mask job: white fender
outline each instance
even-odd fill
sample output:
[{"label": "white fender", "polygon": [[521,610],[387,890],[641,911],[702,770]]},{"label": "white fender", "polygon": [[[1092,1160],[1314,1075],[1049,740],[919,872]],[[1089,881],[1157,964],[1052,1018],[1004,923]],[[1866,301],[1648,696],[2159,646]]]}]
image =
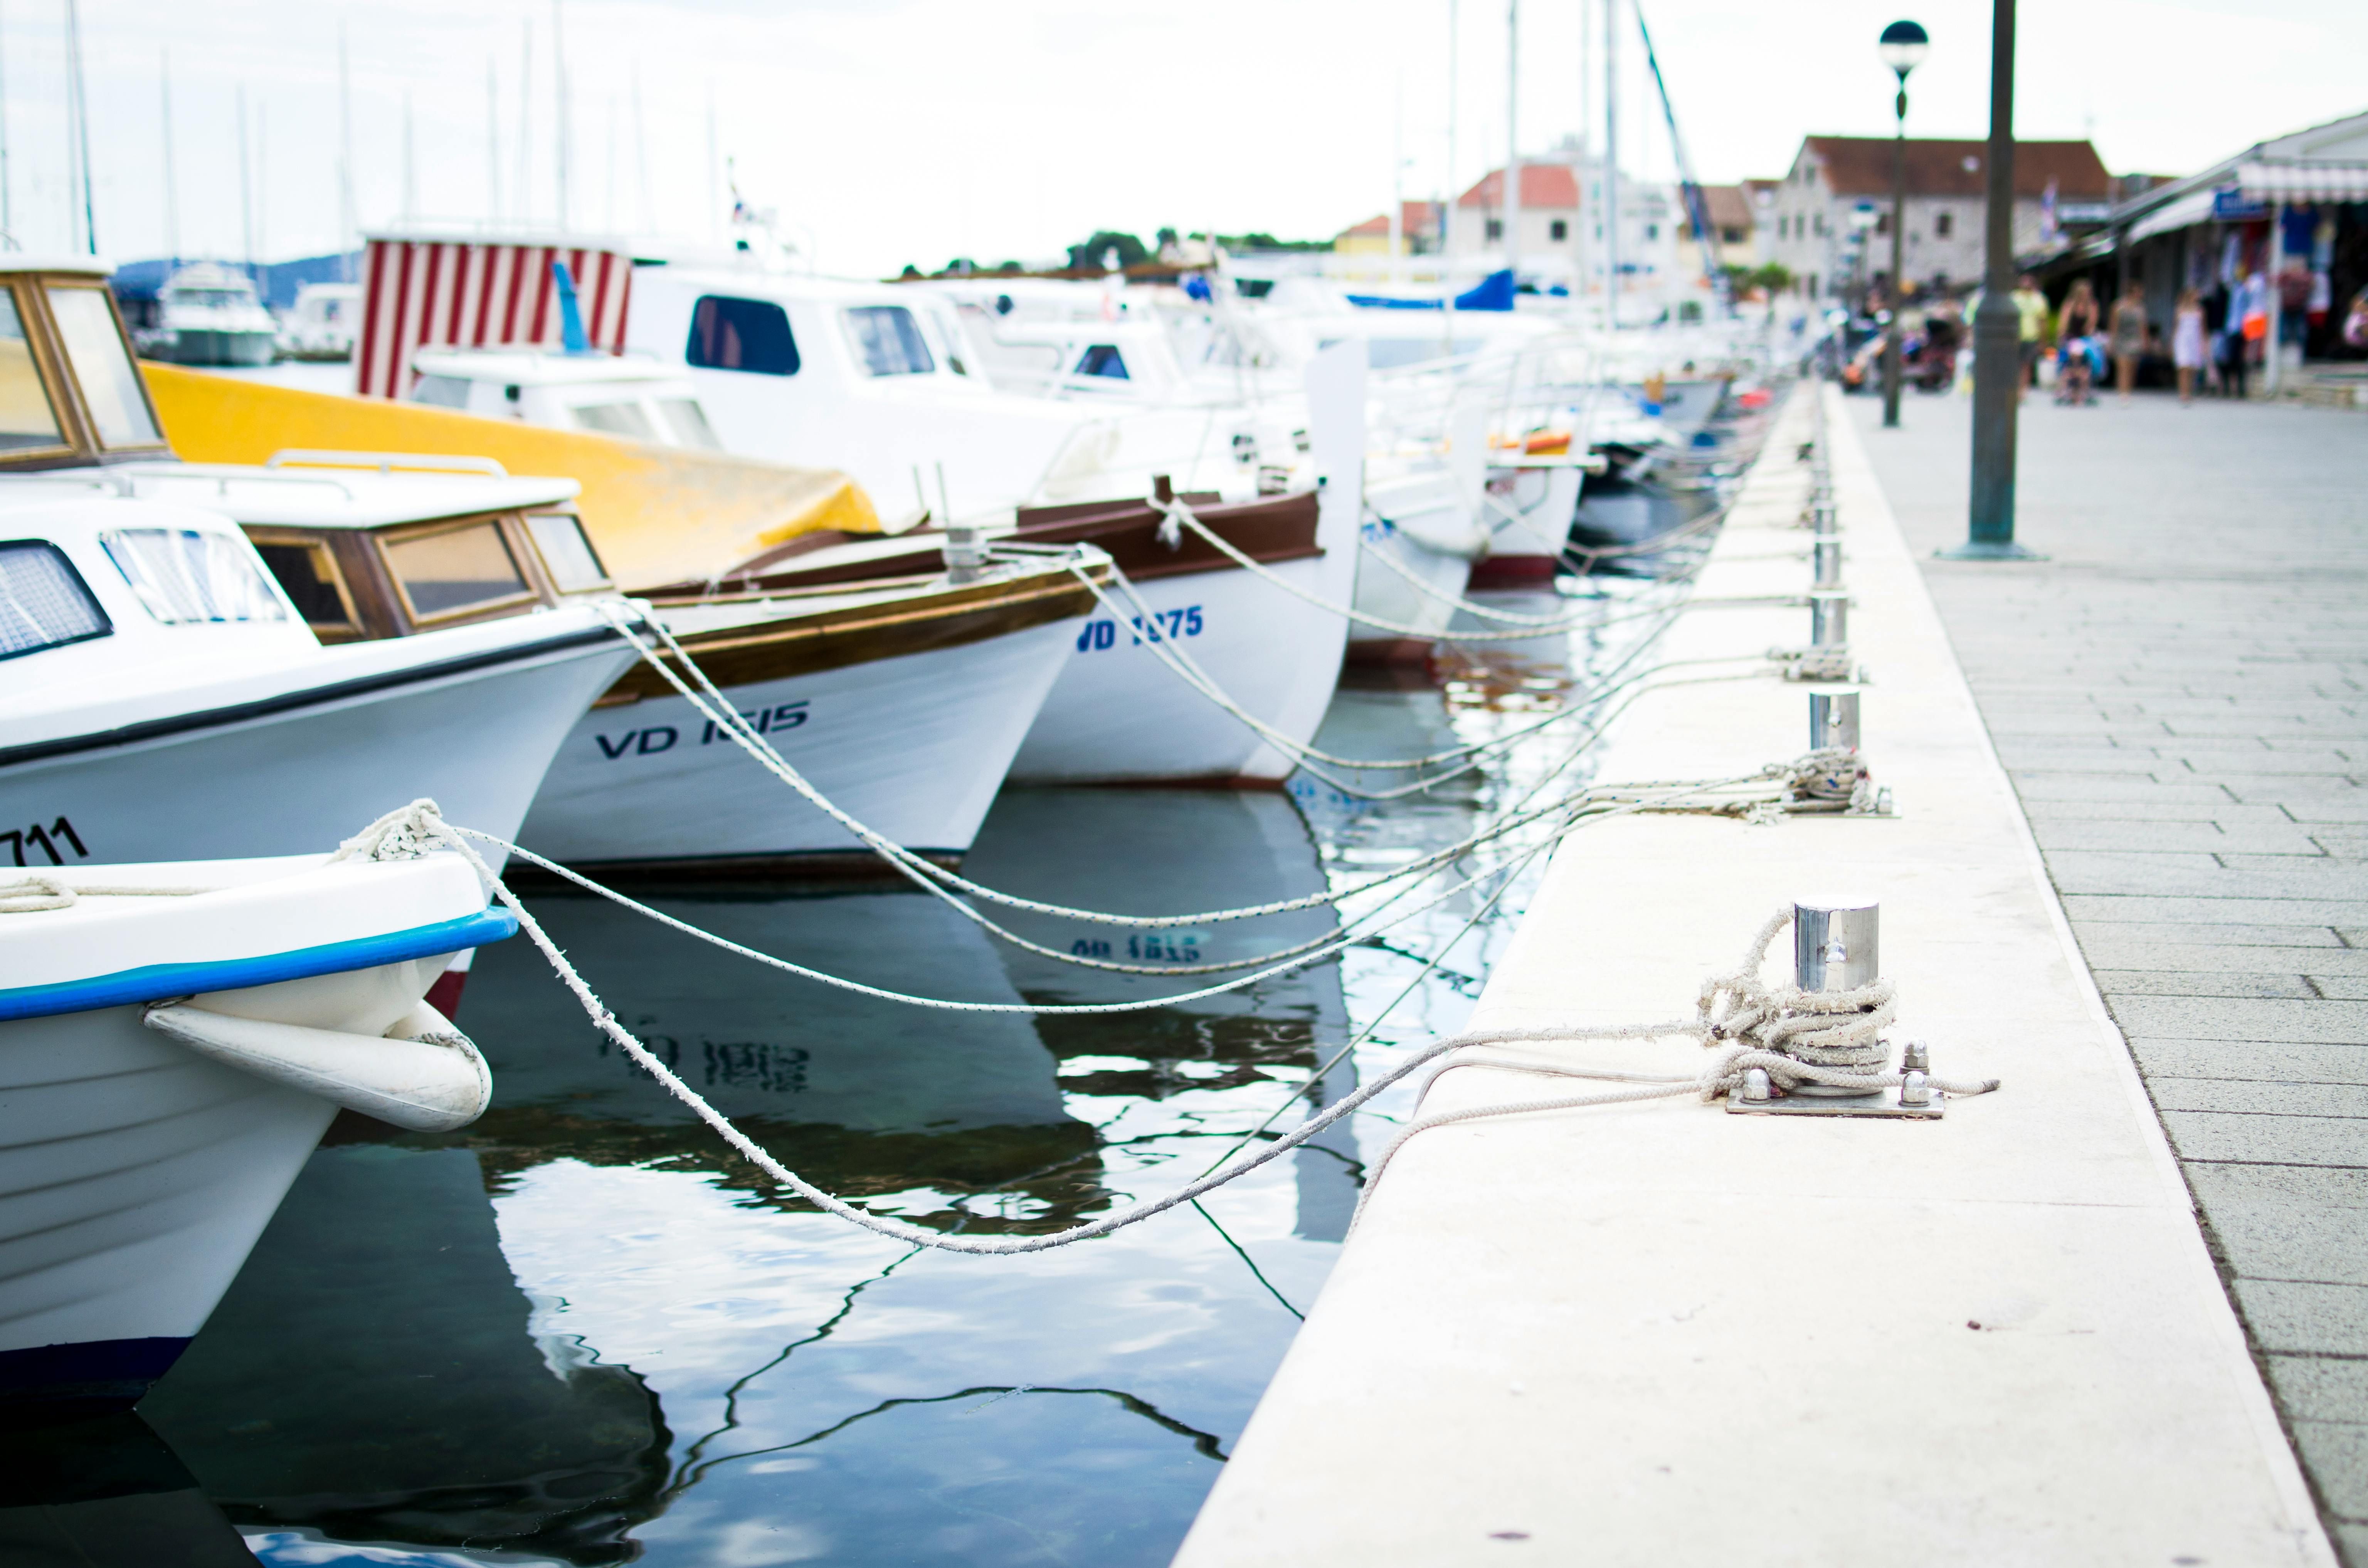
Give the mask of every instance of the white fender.
[{"label": "white fender", "polygon": [[380,1037],[231,1016],[183,1003],[154,1004],[144,1012],[142,1023],[215,1061],[401,1127],[419,1131],[450,1131],[474,1121],[490,1104],[490,1072],[473,1043],[424,1000]]}]

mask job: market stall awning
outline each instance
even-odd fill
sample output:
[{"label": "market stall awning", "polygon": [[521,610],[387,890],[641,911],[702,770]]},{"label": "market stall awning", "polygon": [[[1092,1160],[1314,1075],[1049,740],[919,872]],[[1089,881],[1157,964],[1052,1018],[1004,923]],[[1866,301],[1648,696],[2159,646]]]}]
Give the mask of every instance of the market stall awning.
[{"label": "market stall awning", "polygon": [[2161,233],[2172,232],[2212,221],[2214,214],[2214,193],[2209,189],[2191,192],[2158,208],[2134,224],[2127,233],[2127,241],[2134,243]]},{"label": "market stall awning", "polygon": [[2238,167],[2236,184],[2246,197],[2265,201],[2368,201],[2368,162],[2303,161],[2291,163],[2247,163]]}]

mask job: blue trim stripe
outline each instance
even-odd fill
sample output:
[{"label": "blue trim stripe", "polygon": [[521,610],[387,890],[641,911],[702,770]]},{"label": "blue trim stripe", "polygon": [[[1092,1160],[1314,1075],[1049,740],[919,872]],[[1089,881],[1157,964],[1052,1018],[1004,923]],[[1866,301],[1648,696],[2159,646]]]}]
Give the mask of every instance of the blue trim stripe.
[{"label": "blue trim stripe", "polygon": [[51,1016],[353,971],[483,946],[515,934],[518,921],[507,908],[495,904],[473,915],[404,930],[278,953],[223,960],[150,965],[91,978],[0,990],[0,1020]]}]

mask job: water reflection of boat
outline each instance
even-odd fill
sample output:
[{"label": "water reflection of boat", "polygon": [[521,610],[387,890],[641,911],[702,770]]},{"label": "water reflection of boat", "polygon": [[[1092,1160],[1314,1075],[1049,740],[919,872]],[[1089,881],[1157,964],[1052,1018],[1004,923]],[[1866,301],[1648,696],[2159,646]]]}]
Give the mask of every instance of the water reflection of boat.
[{"label": "water reflection of boat", "polygon": [[[1329,880],[1305,822],[1286,796],[1258,791],[1006,790],[985,824],[967,866],[976,881],[1025,897],[1077,907],[1148,915],[1267,903],[1326,892]],[[1230,1088],[1257,1081],[1274,1066],[1313,1070],[1348,1038],[1348,1017],[1337,958],[1247,990],[1122,1017],[1044,1017],[1037,1027],[1056,1055],[1139,1062],[1064,1076],[1064,1085],[1080,1092],[1163,1097],[1184,1089]],[[1338,921],[1328,903],[1285,915],[1191,928],[1144,931],[1014,912],[1008,924],[1032,941],[1075,955],[1182,968],[1257,955],[1323,937]],[[1093,971],[1007,946],[1000,950],[1012,983],[1033,1002],[1096,1001],[1173,994],[1212,983],[1210,975],[1133,976]],[[1338,1240],[1355,1199],[1358,1154],[1354,1129],[1340,1122],[1295,1154],[1302,1237]],[[1354,1062],[1342,1061],[1316,1089],[1319,1108],[1355,1087]]]},{"label": "water reflection of boat", "polygon": [[[671,1437],[655,1396],[629,1368],[598,1364],[578,1346],[531,1337],[532,1307],[505,1260],[477,1156],[465,1149],[411,1150],[365,1144],[325,1148],[313,1156],[204,1332],[140,1409],[206,1489],[239,1524],[347,1540],[514,1551],[584,1564],[622,1562],[638,1554],[625,1532],[660,1510]],[[149,1562],[199,1562],[177,1550]]]},{"label": "water reflection of boat", "polygon": [[37,1568],[147,1568],[168,1562],[177,1568],[253,1568],[255,1560],[236,1531],[173,1451],[137,1415],[121,1413],[60,1425],[0,1428],[0,1562]]}]

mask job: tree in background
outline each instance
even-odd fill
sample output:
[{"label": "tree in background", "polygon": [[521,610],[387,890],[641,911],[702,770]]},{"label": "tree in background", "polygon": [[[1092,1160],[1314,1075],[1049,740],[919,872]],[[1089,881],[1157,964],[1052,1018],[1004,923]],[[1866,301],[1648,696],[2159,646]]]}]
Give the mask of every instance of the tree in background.
[{"label": "tree in background", "polygon": [[1067,247],[1068,264],[1072,269],[1099,270],[1105,268],[1107,256],[1114,250],[1120,267],[1134,267],[1151,259],[1152,254],[1136,235],[1114,231],[1098,231],[1086,242]]}]

